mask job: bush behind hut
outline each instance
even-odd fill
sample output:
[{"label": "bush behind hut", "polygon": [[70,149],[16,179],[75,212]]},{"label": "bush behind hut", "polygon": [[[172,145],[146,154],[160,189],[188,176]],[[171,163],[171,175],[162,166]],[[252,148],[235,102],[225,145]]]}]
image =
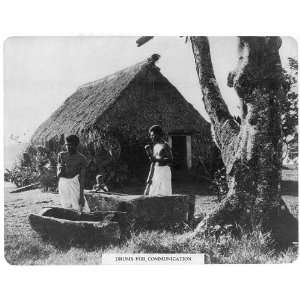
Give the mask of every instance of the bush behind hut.
[{"label": "bush behind hut", "polygon": [[41,186],[44,190],[56,190],[57,186],[56,169],[56,154],[49,152],[46,148],[29,146],[26,150],[22,155],[18,157],[13,167],[8,173],[7,179],[12,182],[18,187],[26,186],[33,183],[40,182]]}]

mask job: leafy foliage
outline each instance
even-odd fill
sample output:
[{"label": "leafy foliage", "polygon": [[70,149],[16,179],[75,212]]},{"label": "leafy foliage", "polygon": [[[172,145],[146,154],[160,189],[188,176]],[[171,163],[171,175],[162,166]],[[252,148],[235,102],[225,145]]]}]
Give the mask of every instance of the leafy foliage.
[{"label": "leafy foliage", "polygon": [[12,182],[18,187],[25,186],[39,181],[44,190],[56,190],[57,184],[56,172],[55,168],[56,154],[47,150],[46,148],[40,147],[37,148],[30,146],[17,161],[12,169],[8,172],[7,179]]},{"label": "leafy foliage", "polygon": [[298,93],[297,86],[298,66],[298,62],[296,59],[289,57],[289,70],[283,70],[283,84],[286,97],[283,100],[281,104],[282,116],[281,115],[282,122],[283,138],[284,142],[288,144],[292,142],[298,143],[297,124],[298,126]]},{"label": "leafy foliage", "polygon": [[20,164],[21,165],[16,164],[12,169],[9,174],[7,179],[15,184],[17,187],[21,187],[36,182],[38,178],[38,173],[34,167],[32,166],[24,166]]}]

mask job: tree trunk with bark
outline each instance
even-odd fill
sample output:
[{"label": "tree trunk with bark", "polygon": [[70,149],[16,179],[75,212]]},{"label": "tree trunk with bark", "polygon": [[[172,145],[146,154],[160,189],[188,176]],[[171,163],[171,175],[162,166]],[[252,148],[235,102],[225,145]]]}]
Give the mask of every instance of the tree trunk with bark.
[{"label": "tree trunk with bark", "polygon": [[239,58],[237,68],[228,75],[228,85],[235,88],[241,102],[241,124],[237,123],[231,114],[220,92],[214,73],[210,55],[209,41],[207,37],[190,37],[195,60],[197,72],[202,90],[205,108],[210,118],[215,141],[221,152],[222,158],[226,169],[229,192],[217,209],[208,216],[199,224],[200,228],[209,228],[215,225],[225,225],[230,224],[250,230],[258,227],[264,232],[270,231],[274,240],[282,245],[287,245],[292,241],[297,241],[298,235],[297,221],[291,214],[281,197],[281,175],[282,141],[280,103],[285,96],[282,87],[282,70],[279,52],[282,40],[278,37],[239,37]]}]

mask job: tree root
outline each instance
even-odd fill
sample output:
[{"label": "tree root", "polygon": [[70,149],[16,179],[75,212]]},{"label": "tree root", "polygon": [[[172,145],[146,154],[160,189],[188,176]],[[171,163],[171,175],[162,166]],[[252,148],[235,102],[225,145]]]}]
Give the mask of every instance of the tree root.
[{"label": "tree root", "polygon": [[273,204],[268,207],[259,207],[249,206],[249,203],[243,199],[238,199],[234,194],[224,199],[217,208],[203,219],[197,226],[193,233],[194,236],[200,232],[208,233],[214,231],[215,226],[219,226],[222,228],[230,228],[231,233],[236,236],[240,236],[242,230],[248,232],[258,229],[265,233],[270,232],[272,240],[274,241],[275,245],[281,248],[285,248],[289,246],[294,242],[298,242],[298,221],[290,212],[284,201],[281,198],[277,205]]}]

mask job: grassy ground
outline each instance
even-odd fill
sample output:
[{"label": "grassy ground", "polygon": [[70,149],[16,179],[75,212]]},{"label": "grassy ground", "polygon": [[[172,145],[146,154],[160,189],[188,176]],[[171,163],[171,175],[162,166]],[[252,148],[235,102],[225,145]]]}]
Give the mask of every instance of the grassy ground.
[{"label": "grassy ground", "polygon": [[[178,234],[162,231],[143,232],[139,234],[134,234],[131,239],[119,246],[93,249],[88,249],[73,248],[62,250],[56,248],[52,245],[41,241],[40,237],[32,230],[28,222],[28,213],[38,213],[42,207],[59,205],[58,194],[46,193],[37,190],[14,194],[8,192],[14,188],[11,184],[5,184],[5,257],[10,264],[101,264],[101,256],[103,252],[108,253],[208,253],[212,263],[285,263],[294,261],[297,257],[297,247],[292,247],[284,251],[278,252],[274,251],[268,235],[263,235],[259,232],[255,232],[250,235],[244,234],[241,239],[235,239],[230,236],[223,236],[219,238],[198,236],[191,238],[189,232]],[[208,194],[204,187],[186,184],[182,185],[177,184],[175,192],[196,194],[196,214],[207,213],[217,205],[216,198]],[[297,191],[290,188],[290,193],[286,193],[283,197],[292,213],[296,216],[298,215],[298,202]],[[296,173],[288,170],[287,181],[292,182],[295,189],[297,177]],[[135,192],[128,187],[121,192]]]}]

